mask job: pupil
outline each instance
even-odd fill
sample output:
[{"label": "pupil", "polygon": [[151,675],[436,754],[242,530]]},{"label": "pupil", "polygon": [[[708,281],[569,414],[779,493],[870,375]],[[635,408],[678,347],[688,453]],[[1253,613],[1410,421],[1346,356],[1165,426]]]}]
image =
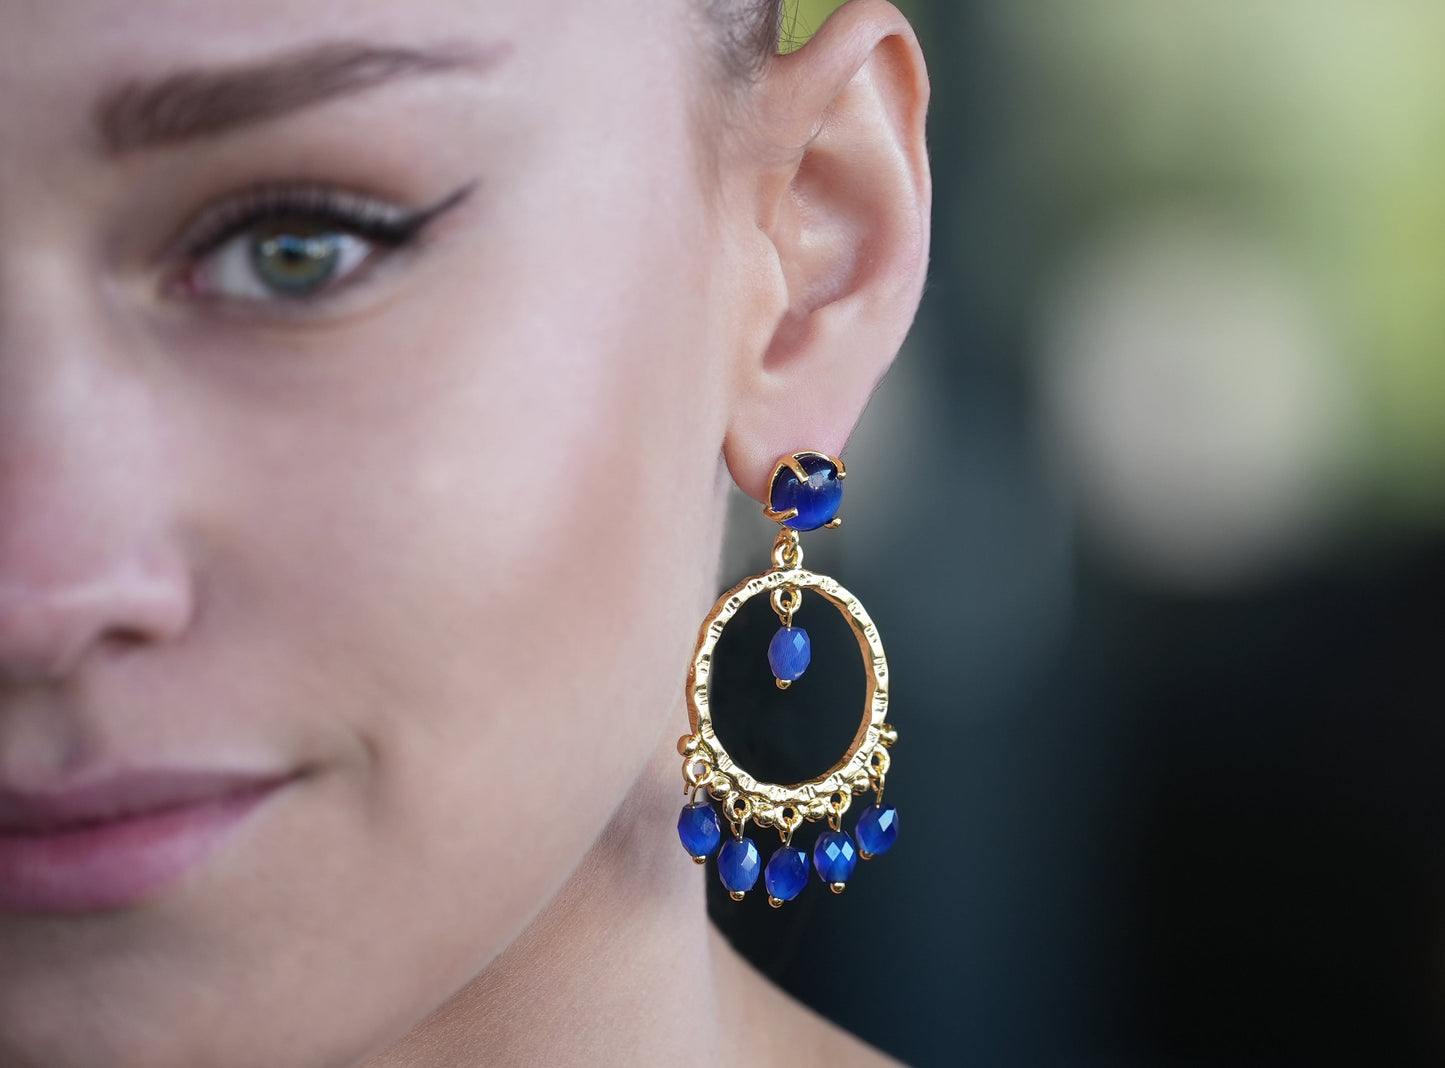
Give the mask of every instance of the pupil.
[{"label": "pupil", "polygon": [[284,295],[306,294],[323,286],[335,273],[340,256],[339,234],[325,232],[308,234],[289,231],[262,235],[252,241],[251,260],[256,273],[268,287]]}]

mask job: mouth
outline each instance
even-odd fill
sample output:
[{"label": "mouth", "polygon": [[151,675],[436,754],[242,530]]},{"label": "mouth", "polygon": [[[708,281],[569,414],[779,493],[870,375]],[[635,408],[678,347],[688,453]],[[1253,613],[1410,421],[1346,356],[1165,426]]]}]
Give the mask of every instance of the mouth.
[{"label": "mouth", "polygon": [[53,793],[23,793],[0,787],[0,912],[76,914],[121,909],[149,898],[203,863],[243,821],[297,776],[262,776],[216,773],[158,772],[123,775],[83,788]]}]

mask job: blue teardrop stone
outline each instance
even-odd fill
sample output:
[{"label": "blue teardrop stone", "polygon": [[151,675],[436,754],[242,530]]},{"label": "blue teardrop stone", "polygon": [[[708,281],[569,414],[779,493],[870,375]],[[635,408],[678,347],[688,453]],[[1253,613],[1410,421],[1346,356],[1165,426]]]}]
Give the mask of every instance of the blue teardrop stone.
[{"label": "blue teardrop stone", "polygon": [[773,854],[765,870],[766,889],[770,898],[785,901],[791,900],[799,894],[807,883],[809,872],[809,862],[806,852],[790,847],[782,847]]},{"label": "blue teardrop stone", "polygon": [[679,837],[689,855],[695,858],[710,856],[717,847],[721,838],[719,819],[712,805],[704,802],[695,802],[683,807],[679,816],[677,827]]},{"label": "blue teardrop stone", "polygon": [[761,866],[760,855],[754,842],[749,838],[739,839],[732,837],[722,844],[717,861],[719,877],[725,887],[732,893],[743,893],[752,889],[758,880]]},{"label": "blue teardrop stone", "polygon": [[771,485],[769,498],[772,509],[777,512],[785,512],[796,509],[799,515],[783,522],[787,526],[800,531],[811,531],[824,526],[836,516],[841,505],[843,483],[834,464],[818,456],[805,456],[798,464],[808,476],[806,481],[800,482],[795,473],[787,468],[781,468]]},{"label": "blue teardrop stone", "polygon": [[898,830],[898,820],[896,808],[890,805],[873,804],[864,809],[860,815],[855,830],[859,848],[872,857],[885,853],[896,841]]},{"label": "blue teardrop stone", "polygon": [[845,883],[854,870],[857,860],[856,846],[846,832],[829,830],[819,836],[814,847],[813,858],[818,874],[825,883]]},{"label": "blue teardrop stone", "polygon": [[776,678],[785,682],[794,682],[806,671],[811,659],[811,642],[806,630],[799,627],[782,627],[775,634],[770,644],[768,654],[770,666]]}]

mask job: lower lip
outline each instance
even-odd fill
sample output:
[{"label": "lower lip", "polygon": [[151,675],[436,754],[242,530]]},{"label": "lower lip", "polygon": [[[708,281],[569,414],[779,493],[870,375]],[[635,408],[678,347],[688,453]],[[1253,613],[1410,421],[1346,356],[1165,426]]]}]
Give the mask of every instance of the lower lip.
[{"label": "lower lip", "polygon": [[121,909],[149,897],[202,863],[221,843],[224,837],[280,787],[275,782],[197,803],[88,826],[41,833],[24,833],[0,828],[0,909],[18,912],[72,914]]}]

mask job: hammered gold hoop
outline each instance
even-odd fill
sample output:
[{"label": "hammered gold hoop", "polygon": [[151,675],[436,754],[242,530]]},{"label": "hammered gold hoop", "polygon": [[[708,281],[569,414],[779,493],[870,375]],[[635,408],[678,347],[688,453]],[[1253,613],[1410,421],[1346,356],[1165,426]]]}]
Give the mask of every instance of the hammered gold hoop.
[{"label": "hammered gold hoop", "polygon": [[[736,801],[746,802],[746,818],[764,826],[776,826],[786,841],[802,819],[836,821],[849,806],[852,795],[880,789],[889,763],[887,749],[897,738],[886,718],[888,703],[888,667],[877,628],[858,599],[834,579],[796,567],[777,568],[751,578],[722,596],[702,623],[689,674],[686,693],[691,733],[678,741],[689,790],[705,789],[724,804],[724,814],[737,810]],[[709,685],[715,648],[722,632],[747,602],[760,595],[781,595],[793,590],[790,602],[796,604],[803,590],[811,590],[836,607],[850,624],[863,658],[867,680],[863,714],[858,731],[842,759],[820,778],[795,784],[777,784],[759,780],[736,763],[716,735],[711,713]],[[741,834],[741,825],[733,819],[735,831]]]}]

